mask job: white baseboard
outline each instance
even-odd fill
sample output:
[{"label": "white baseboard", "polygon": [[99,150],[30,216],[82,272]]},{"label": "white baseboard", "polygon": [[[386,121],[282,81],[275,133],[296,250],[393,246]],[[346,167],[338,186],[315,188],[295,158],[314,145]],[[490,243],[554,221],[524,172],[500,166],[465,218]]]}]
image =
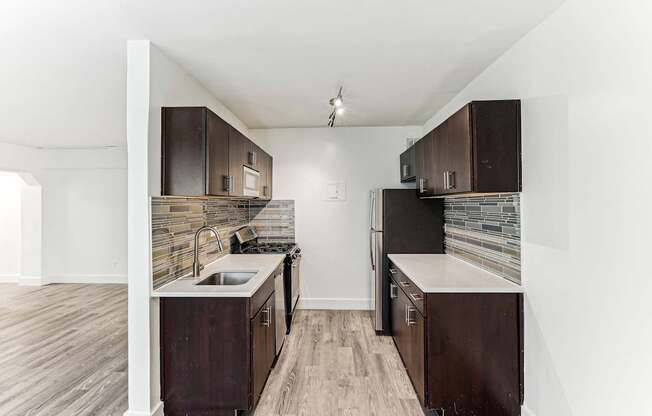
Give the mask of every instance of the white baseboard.
[{"label": "white baseboard", "polygon": [[44,279],[47,284],[62,283],[89,284],[126,284],[128,283],[126,275],[50,275]]},{"label": "white baseboard", "polygon": [[19,274],[0,274],[0,283],[18,283],[19,278]]},{"label": "white baseboard", "polygon": [[297,307],[298,309],[329,310],[372,310],[372,299],[358,298],[300,298]]},{"label": "white baseboard", "polygon": [[163,407],[163,403],[159,400],[152,408],[150,412],[144,411],[134,411],[128,410],[122,415],[125,416],[164,416]]},{"label": "white baseboard", "polygon": [[522,416],[536,416],[535,413],[526,406],[522,406]]},{"label": "white baseboard", "polygon": [[43,284],[41,276],[19,276],[18,280],[18,284],[21,286],[40,286]]}]

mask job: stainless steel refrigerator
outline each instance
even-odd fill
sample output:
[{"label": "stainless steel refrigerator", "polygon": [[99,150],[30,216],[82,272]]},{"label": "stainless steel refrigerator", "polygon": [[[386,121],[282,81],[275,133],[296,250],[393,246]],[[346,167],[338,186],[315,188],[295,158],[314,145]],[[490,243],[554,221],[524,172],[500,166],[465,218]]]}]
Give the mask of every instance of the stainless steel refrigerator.
[{"label": "stainless steel refrigerator", "polygon": [[415,189],[375,189],[370,192],[369,209],[370,233],[370,270],[372,281],[375,316],[374,324],[376,333],[391,335],[389,303],[389,268],[387,254],[410,254],[443,253],[444,249],[443,210],[443,199],[418,199]]}]

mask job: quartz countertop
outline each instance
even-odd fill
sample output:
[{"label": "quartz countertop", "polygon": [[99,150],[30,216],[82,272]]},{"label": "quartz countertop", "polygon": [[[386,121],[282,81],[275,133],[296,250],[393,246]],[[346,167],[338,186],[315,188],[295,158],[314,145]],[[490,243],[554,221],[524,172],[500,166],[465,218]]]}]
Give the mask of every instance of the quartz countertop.
[{"label": "quartz countertop", "polygon": [[[198,277],[186,276],[175,280],[151,292],[153,297],[251,297],[285,259],[285,254],[229,254],[205,266]],[[214,273],[223,271],[238,272],[257,272],[247,283],[240,285],[195,285],[200,281]]]},{"label": "quartz countertop", "polygon": [[523,292],[523,287],[454,257],[444,254],[388,254],[389,259],[409,278],[425,293],[518,293]]}]

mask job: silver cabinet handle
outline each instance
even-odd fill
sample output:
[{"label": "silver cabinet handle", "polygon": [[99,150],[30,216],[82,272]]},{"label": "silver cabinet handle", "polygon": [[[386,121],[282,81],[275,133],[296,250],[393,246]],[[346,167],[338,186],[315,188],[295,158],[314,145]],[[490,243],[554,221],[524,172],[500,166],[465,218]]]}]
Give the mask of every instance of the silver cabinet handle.
[{"label": "silver cabinet handle", "polygon": [[269,327],[271,323],[271,307],[266,307],[263,311],[265,314],[264,318],[266,318],[262,321],[262,325],[266,327]]},{"label": "silver cabinet handle", "polygon": [[406,322],[408,326],[411,326],[417,323],[416,322],[411,319],[411,316],[412,312],[416,312],[416,309],[407,305],[406,306]]},{"label": "silver cabinet handle", "polygon": [[419,178],[419,191],[420,193],[424,193],[424,185],[425,179],[423,178]]},{"label": "silver cabinet handle", "polygon": [[408,287],[410,286],[410,282],[404,281],[400,281],[399,284],[404,287]]},{"label": "silver cabinet handle", "polygon": [[423,298],[421,295],[413,293],[410,293],[409,296],[416,302],[418,302],[424,299]]},{"label": "silver cabinet handle", "polygon": [[390,274],[394,275],[398,272],[397,269],[393,268],[390,268],[389,270]]},{"label": "silver cabinet handle", "polygon": [[455,171],[445,171],[444,174],[444,189],[448,190],[456,188],[455,187]]},{"label": "silver cabinet handle", "polygon": [[398,287],[395,285],[391,283],[390,284],[390,299],[394,299],[398,297]]},{"label": "silver cabinet handle", "polygon": [[225,175],[223,178],[223,190],[228,192],[232,191],[233,183],[233,176]]}]

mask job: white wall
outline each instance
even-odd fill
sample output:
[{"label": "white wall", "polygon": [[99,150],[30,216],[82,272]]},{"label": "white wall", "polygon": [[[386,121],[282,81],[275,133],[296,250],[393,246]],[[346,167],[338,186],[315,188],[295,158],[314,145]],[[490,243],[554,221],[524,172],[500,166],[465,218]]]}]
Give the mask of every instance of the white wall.
[{"label": "white wall", "polygon": [[129,193],[128,197],[129,295],[129,407],[127,415],[157,414],[161,412],[159,374],[159,318],[158,300],[150,297],[151,281],[151,261],[149,195],[160,195],[160,180],[161,106],[206,106],[242,132],[248,134],[247,127],[190,75],[148,41],[127,41],[127,131],[129,159],[128,173]]},{"label": "white wall", "polygon": [[[308,128],[253,130],[254,136],[267,146],[274,158],[273,194],[275,199],[295,199],[296,238],[303,252],[302,269],[301,308],[367,309],[371,308],[371,278],[369,272],[369,234],[368,203],[369,191],[375,187],[401,187],[398,156],[405,148],[406,138],[421,137],[421,126],[407,127]],[[324,185],[329,181],[346,181],[347,201],[337,202],[324,200]]]},{"label": "white wall", "polygon": [[204,106],[209,108],[216,114],[244,134],[250,137],[247,127],[228,109],[220,102],[197,81],[183,69],[164,55],[159,49],[153,46],[151,50],[150,61],[150,87],[149,140],[149,183],[150,195],[160,195],[161,175],[161,107],[170,106]]},{"label": "white wall", "polygon": [[0,172],[0,199],[2,202],[0,205],[0,282],[7,281],[17,281],[21,268],[21,191],[22,181],[17,175]]},{"label": "white wall", "polygon": [[428,130],[465,103],[473,99],[522,98],[523,166],[523,279],[527,294],[526,317],[526,404],[533,415],[579,416],[603,414],[634,415],[650,414],[652,400],[649,389],[652,384],[652,333],[650,329],[652,281],[649,264],[652,191],[652,128],[649,123],[649,100],[652,95],[652,3],[645,1],[569,0],[556,12],[503,55],[425,125]]},{"label": "white wall", "polygon": [[29,277],[40,280],[44,283],[69,282],[126,283],[127,252],[126,243],[126,149],[65,149],[61,150],[36,148],[0,143],[0,170],[30,173],[42,189],[42,263],[29,272]]}]

